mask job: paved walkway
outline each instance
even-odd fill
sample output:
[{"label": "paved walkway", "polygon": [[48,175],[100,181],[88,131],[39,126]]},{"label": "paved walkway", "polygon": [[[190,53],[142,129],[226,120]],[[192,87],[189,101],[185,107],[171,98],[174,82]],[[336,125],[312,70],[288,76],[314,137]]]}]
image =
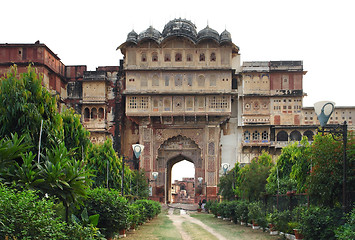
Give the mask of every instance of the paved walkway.
[{"label": "paved walkway", "polygon": [[180,233],[181,236],[183,240],[191,240],[190,236],[186,233],[182,227],[182,223],[185,222],[190,222],[198,225],[213,235],[218,239],[223,240],[227,240],[227,239],[218,233],[216,232],[211,228],[200,221],[200,220],[190,217],[188,213],[189,210],[186,211],[186,209],[191,209],[192,211],[197,209],[197,206],[193,205],[186,204],[182,204],[181,208],[184,207],[184,208],[180,210],[180,215],[175,215],[173,214],[174,208],[179,208],[175,204],[171,204],[169,207],[168,216]]}]

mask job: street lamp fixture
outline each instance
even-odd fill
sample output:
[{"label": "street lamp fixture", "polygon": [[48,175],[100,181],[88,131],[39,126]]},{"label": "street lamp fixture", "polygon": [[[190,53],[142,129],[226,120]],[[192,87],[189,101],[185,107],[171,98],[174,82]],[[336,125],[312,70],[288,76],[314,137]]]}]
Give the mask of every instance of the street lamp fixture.
[{"label": "street lamp fixture", "polygon": [[348,202],[347,198],[348,198],[346,186],[347,176],[347,168],[348,170],[347,161],[346,149],[347,141],[347,124],[346,120],[342,125],[336,124],[327,125],[329,118],[334,111],[335,107],[335,103],[328,101],[322,101],[314,104],[314,109],[320,123],[321,127],[320,131],[322,134],[326,133],[330,133],[335,141],[343,141],[343,198],[343,211],[347,213],[348,207]]},{"label": "street lamp fixture", "polygon": [[226,175],[228,168],[229,170],[230,164],[228,163],[222,163],[221,165],[224,175]]},{"label": "street lamp fixture", "polygon": [[158,172],[153,172],[151,173],[153,177],[153,180],[148,179],[148,183],[151,182],[156,182],[159,174]]},{"label": "street lamp fixture", "polygon": [[198,181],[200,186],[201,186],[205,185],[206,197],[206,203],[208,198],[207,189],[207,182],[203,182],[203,177],[198,177]]},{"label": "street lamp fixture", "polygon": [[[133,144],[132,146],[134,154],[138,162],[142,151],[144,150],[144,145],[138,144]],[[129,160],[124,157],[122,159],[122,168],[121,189],[121,195],[124,196],[124,173],[125,163],[128,162],[136,161],[134,160]]]}]

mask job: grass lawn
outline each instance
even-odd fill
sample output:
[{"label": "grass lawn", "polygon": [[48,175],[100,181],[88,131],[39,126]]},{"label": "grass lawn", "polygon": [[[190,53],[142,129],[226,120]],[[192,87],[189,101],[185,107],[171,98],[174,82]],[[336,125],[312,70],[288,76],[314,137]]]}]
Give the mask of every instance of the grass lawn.
[{"label": "grass lawn", "polygon": [[127,237],[123,239],[144,239],[151,240],[160,239],[179,240],[181,239],[180,234],[167,215],[167,210],[163,210],[161,214],[160,214],[155,218],[139,227],[136,231],[131,231],[127,232]]},{"label": "grass lawn", "polygon": [[203,228],[201,226],[194,223],[188,222],[183,222],[182,225],[183,228],[190,237],[194,240],[207,240],[205,239],[212,240],[219,240],[215,236],[210,233]]},{"label": "grass lawn", "polygon": [[198,213],[200,214],[190,214],[190,216],[200,220],[202,222],[208,226],[212,228],[217,232],[223,236],[228,239],[247,240],[272,240],[281,239],[281,236],[271,236],[268,232],[264,232],[261,230],[254,230],[250,227],[243,226],[233,223],[229,221],[224,221],[220,219],[215,218],[212,214],[204,214]]}]

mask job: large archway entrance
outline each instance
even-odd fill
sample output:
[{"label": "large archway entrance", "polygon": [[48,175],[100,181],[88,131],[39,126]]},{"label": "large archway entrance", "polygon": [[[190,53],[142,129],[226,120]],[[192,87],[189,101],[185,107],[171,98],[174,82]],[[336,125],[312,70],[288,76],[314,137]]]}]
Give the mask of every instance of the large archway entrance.
[{"label": "large archway entrance", "polygon": [[[191,139],[184,136],[179,135],[168,139],[159,147],[158,152],[158,156],[157,160],[158,162],[159,176],[167,176],[165,177],[159,178],[165,182],[159,181],[157,183],[157,194],[161,196],[162,194],[164,197],[164,202],[172,202],[172,167],[177,163],[181,161],[186,160],[194,164],[195,168],[194,186],[197,186],[198,182],[197,181],[198,177],[204,177],[204,171],[202,167],[204,162],[201,156],[201,148]],[[160,191],[164,189],[164,192]]]}]

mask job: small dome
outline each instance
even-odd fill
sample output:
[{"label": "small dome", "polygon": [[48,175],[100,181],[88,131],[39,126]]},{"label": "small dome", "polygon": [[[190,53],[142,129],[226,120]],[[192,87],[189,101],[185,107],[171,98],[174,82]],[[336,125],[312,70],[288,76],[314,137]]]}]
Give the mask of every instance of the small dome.
[{"label": "small dome", "polygon": [[136,44],[137,40],[138,34],[133,30],[127,35],[127,39],[126,42],[135,42]]},{"label": "small dome", "polygon": [[227,30],[225,30],[221,33],[220,38],[220,43],[227,42],[232,42],[231,35]]},{"label": "small dome", "polygon": [[191,21],[184,19],[178,18],[180,19],[175,19],[170,21],[166,24],[162,33],[162,36],[165,38],[172,36],[183,36],[188,38],[194,42],[196,42],[197,33],[196,31],[196,27]]},{"label": "small dome", "polygon": [[219,33],[215,30],[207,26],[207,27],[198,32],[197,39],[199,41],[203,40],[204,39],[212,39],[216,41],[217,42],[219,42]]},{"label": "small dome", "polygon": [[138,41],[142,41],[144,39],[152,39],[156,41],[156,42],[160,42],[161,34],[160,32],[151,26],[148,29],[142,32],[138,35]]}]

